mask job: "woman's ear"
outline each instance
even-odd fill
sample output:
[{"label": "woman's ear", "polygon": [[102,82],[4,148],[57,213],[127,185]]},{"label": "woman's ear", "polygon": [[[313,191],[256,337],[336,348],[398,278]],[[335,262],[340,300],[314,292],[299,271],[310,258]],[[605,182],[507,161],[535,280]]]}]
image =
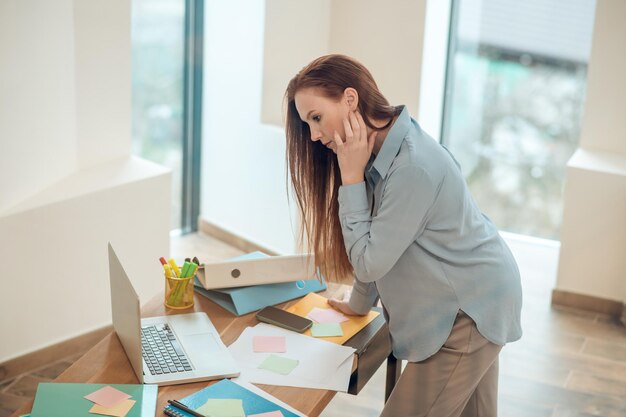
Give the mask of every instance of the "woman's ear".
[{"label": "woman's ear", "polygon": [[356,111],[358,107],[358,93],[355,88],[349,87],[344,90],[344,98],[348,106],[350,111]]}]

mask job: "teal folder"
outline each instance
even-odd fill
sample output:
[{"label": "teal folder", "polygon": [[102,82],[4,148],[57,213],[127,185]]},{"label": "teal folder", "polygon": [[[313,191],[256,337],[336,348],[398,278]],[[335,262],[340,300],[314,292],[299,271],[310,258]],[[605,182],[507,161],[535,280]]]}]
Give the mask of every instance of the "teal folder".
[{"label": "teal folder", "polygon": [[[244,411],[246,415],[263,413],[280,410],[285,417],[298,417],[296,414],[249,390],[227,379],[214,384],[178,401],[179,401],[189,408],[195,410],[202,406],[209,398],[214,399],[241,399],[243,404]],[[165,414],[172,417],[193,417],[192,415],[171,405],[167,405],[164,410]]]},{"label": "teal folder", "polygon": [[84,397],[105,386],[110,386],[128,394],[135,403],[125,417],[154,417],[156,413],[157,395],[158,387],[154,385],[136,384],[90,384],[68,383],[39,383],[30,417],[93,417],[97,415],[88,412],[95,404]]},{"label": "teal folder", "polygon": [[[209,290],[205,289],[197,278],[195,278],[195,292],[206,297],[232,313],[238,316],[252,312],[268,306],[277,304],[297,298],[301,297],[311,292],[317,292],[325,290],[327,287],[324,280],[320,281],[316,279],[295,281],[299,278],[294,276],[294,282],[290,282],[252,286]],[[269,256],[261,252],[253,252],[233,259],[252,259]]]}]

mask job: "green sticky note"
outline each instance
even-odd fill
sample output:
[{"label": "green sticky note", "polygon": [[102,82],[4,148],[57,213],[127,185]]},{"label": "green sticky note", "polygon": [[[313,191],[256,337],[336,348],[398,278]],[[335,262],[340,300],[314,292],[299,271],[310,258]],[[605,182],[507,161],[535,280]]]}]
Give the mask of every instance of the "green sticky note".
[{"label": "green sticky note", "polygon": [[322,337],[343,336],[344,334],[340,323],[315,323],[312,325],[311,332],[313,337]]},{"label": "green sticky note", "polygon": [[275,355],[270,355],[267,359],[260,364],[258,368],[261,369],[265,369],[283,375],[287,375],[299,364],[298,360],[291,359]]},{"label": "green sticky note", "polygon": [[241,399],[208,399],[206,403],[199,407],[195,411],[206,416],[215,417],[245,417],[242,401]]}]

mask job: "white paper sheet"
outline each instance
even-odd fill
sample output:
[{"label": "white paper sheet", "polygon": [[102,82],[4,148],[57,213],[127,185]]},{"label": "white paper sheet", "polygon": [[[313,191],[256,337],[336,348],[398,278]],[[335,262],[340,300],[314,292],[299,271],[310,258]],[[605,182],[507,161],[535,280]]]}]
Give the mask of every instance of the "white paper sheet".
[{"label": "white paper sheet", "polygon": [[241,371],[240,378],[250,382],[272,385],[319,389],[331,390],[341,392],[347,392],[349,385],[353,362],[353,357],[348,357],[335,372],[326,379],[321,381],[313,381],[295,377],[285,376],[260,369],[241,366]]},{"label": "white paper sheet", "polygon": [[[275,385],[327,389],[339,391],[346,391],[348,386],[352,368],[354,349],[352,348],[317,339],[264,323],[260,323],[253,327],[246,328],[235,342],[229,346],[229,350],[241,368],[241,378],[250,382]],[[277,355],[299,360],[298,366],[288,375],[282,375],[266,370],[257,368],[271,353],[253,352],[252,337],[261,335],[268,336],[284,336],[286,340],[287,351]]]}]

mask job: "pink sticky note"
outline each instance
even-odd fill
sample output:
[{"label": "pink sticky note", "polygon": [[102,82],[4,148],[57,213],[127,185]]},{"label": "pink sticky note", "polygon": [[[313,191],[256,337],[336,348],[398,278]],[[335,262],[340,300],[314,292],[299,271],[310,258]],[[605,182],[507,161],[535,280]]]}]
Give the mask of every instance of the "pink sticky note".
[{"label": "pink sticky note", "polygon": [[131,396],[114,388],[110,386],[106,386],[84,397],[85,398],[93,402],[106,408],[111,408],[125,400],[129,399]]},{"label": "pink sticky note", "polygon": [[248,415],[248,417],[284,417],[284,414],[279,410],[276,411],[268,412],[258,414]]},{"label": "pink sticky note", "polygon": [[286,352],[286,341],[284,336],[253,336],[253,348],[254,352],[270,352],[275,353]]},{"label": "pink sticky note", "polygon": [[318,323],[341,323],[349,319],[339,312],[331,308],[325,309],[315,307],[309,312],[308,317],[314,320]]}]

